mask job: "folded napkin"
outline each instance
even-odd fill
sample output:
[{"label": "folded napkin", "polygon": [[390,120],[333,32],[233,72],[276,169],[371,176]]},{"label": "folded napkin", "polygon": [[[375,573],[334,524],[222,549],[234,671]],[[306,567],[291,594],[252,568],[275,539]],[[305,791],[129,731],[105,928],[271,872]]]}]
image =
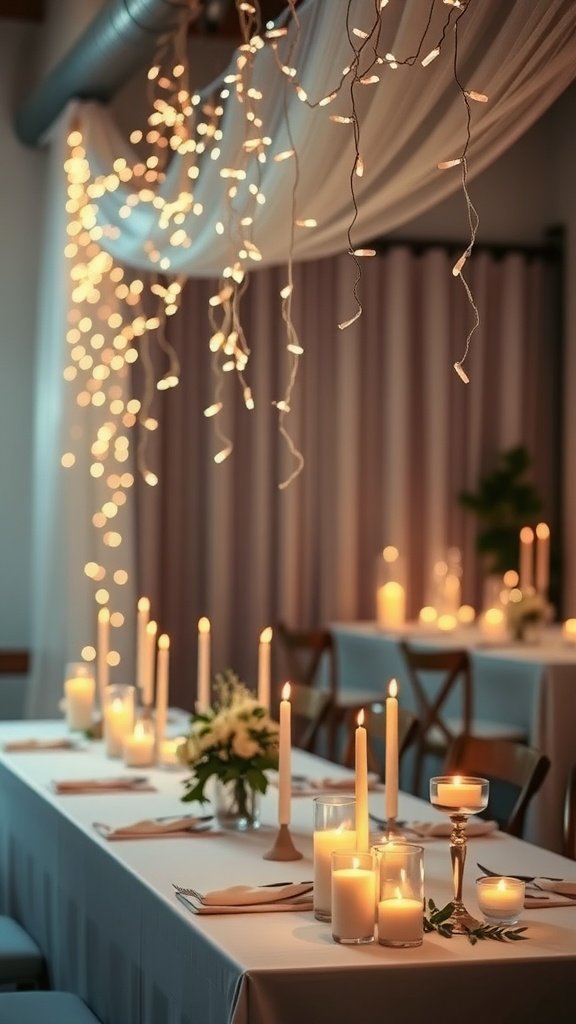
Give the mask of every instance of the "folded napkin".
[{"label": "folded napkin", "polygon": [[281,886],[271,886],[255,887],[244,885],[239,885],[202,894],[198,893],[192,895],[179,892],[177,887],[176,895],[182,901],[196,914],[205,915],[215,914],[308,911],[313,909],[312,883],[291,883]]},{"label": "folded napkin", "polygon": [[[422,822],[414,821],[407,824],[406,831],[416,834],[419,838],[424,839],[450,837],[452,830],[451,822],[448,820],[437,822]],[[487,821],[480,819],[469,819],[466,825],[466,834],[468,838],[472,838],[491,834],[498,830],[498,823],[494,821]]]},{"label": "folded napkin", "polygon": [[[355,787],[355,777],[352,775],[347,777],[333,777],[313,778],[296,776],[292,777],[292,796],[307,796],[327,792],[340,792],[353,794]],[[383,786],[375,773],[370,773],[368,777],[368,787],[369,791],[383,790]]]},{"label": "folded napkin", "polygon": [[89,779],[70,779],[55,781],[51,784],[53,788],[59,794],[84,794],[107,793],[136,792],[156,792],[155,787],[149,784],[147,777],[139,776],[132,777],[128,776],[120,777],[109,777]]},{"label": "folded napkin", "polygon": [[184,816],[167,820],[147,819],[139,821],[129,825],[114,828],[94,821],[93,826],[106,840],[120,840],[175,837],[187,837],[191,835],[205,833],[210,828],[211,816],[198,818],[191,816]]},{"label": "folded napkin", "polygon": [[568,906],[576,907],[576,881],[566,880],[554,880],[543,878],[535,878],[532,883],[527,883],[526,888],[525,909],[549,908]]},{"label": "folded napkin", "polygon": [[16,740],[6,742],[3,746],[4,751],[9,752],[45,751],[66,750],[74,750],[78,749],[78,741],[67,738],[40,740],[31,738],[29,739]]}]

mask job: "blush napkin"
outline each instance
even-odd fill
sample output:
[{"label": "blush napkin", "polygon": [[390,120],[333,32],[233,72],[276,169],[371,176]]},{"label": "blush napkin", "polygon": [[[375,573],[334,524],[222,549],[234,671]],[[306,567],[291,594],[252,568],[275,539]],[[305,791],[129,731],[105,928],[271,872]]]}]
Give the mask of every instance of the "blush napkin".
[{"label": "blush napkin", "polygon": [[78,741],[67,738],[40,740],[31,738],[4,742],[3,749],[6,752],[24,752],[47,751],[74,750],[79,750]]},{"label": "blush napkin", "polygon": [[[414,821],[407,824],[407,830],[416,835],[422,839],[428,839],[450,837],[452,830],[452,826],[450,821],[431,822],[424,822]],[[466,832],[467,838],[471,838],[489,835],[498,831],[498,823],[494,821],[486,821],[479,819],[469,819],[466,825]]]},{"label": "blush napkin", "polygon": [[258,887],[239,885],[194,896],[176,892],[179,899],[186,904],[193,913],[201,915],[301,911],[313,910],[312,883],[290,883],[281,886],[268,886]]},{"label": "blush napkin", "polygon": [[52,782],[52,787],[57,793],[69,795],[74,794],[129,793],[156,792],[155,787],[150,785],[146,777],[138,777],[122,776],[120,777],[108,777],[88,779],[67,779]]},{"label": "blush napkin", "polygon": [[[328,792],[337,792],[354,794],[355,786],[355,777],[352,775],[347,777],[330,777],[316,778],[295,776],[292,780],[292,793],[293,797],[315,795]],[[369,773],[368,780],[368,790],[373,791],[383,790],[384,787],[375,773]]]},{"label": "blush napkin", "polygon": [[568,880],[554,880],[543,878],[535,878],[533,883],[527,883],[526,890],[525,909],[551,908],[569,906],[576,907],[576,881]]},{"label": "blush napkin", "polygon": [[127,840],[136,839],[188,837],[192,835],[201,835],[208,832],[208,824],[206,819],[183,816],[166,821],[159,821],[152,819],[145,819],[129,825],[113,828],[102,823],[94,822],[93,826],[106,840]]}]

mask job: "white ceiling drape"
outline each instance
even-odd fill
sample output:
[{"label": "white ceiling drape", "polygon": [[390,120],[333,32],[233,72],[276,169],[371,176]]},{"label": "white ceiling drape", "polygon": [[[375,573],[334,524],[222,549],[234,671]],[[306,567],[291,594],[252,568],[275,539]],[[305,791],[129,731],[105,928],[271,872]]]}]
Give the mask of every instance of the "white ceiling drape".
[{"label": "white ceiling drape", "polygon": [[[244,111],[233,94],[226,100],[220,158],[215,162],[204,154],[193,196],[205,209],[200,217],[189,215],[184,227],[193,242],[188,249],[168,244],[174,228],[160,229],[153,204],[140,204],[124,222],[117,213],[131,191],[128,183],[98,202],[101,220],[121,227],[120,237],[105,244],[116,258],[141,269],[150,267],[143,243],[152,241],[161,254],[170,256],[172,271],[198,277],[218,276],[231,257],[226,236],[215,233],[215,222],[226,219],[228,179],[219,176],[220,167],[245,168],[246,180],[240,183],[235,209],[251,201],[247,190],[258,174],[267,203],[256,207],[253,240],[264,256],[260,266],[277,264],[286,260],[291,227],[290,203],[295,167],[293,159],[275,163],[272,156],[292,147],[286,128],[285,108],[299,163],[295,215],[318,220],[317,228],[296,230],[295,257],[301,261],[347,250],[346,231],[353,212],[349,183],[354,157],[350,125],[335,124],[329,114],[350,114],[350,89],[347,82],[334,102],[312,110],[298,99],[279,69],[269,45],[255,54],[253,85],[264,93],[258,109],[263,122],[262,132],[273,139],[265,166],[243,153],[242,144],[246,136]],[[466,108],[453,73],[454,31],[449,29],[439,57],[425,69],[420,62],[438,40],[450,8],[437,0],[424,46],[412,68],[377,66],[380,84],[355,87],[360,123],[360,152],[365,165],[364,177],[355,179],[359,210],[352,243],[389,232],[441,200],[460,185],[460,170],[438,171],[437,162],[461,154],[466,135]],[[576,4],[569,0],[472,0],[458,27],[458,76],[464,87],[488,94],[489,103],[472,103],[472,139],[468,154],[470,176],[482,171],[531,126],[576,76]],[[300,31],[293,62],[310,101],[316,102],[337,88],[342,70],[354,57],[345,26],[349,0],[311,0],[299,9]],[[91,103],[79,105],[78,116],[93,174],[108,174],[114,159],[122,155],[132,165],[136,156],[107,109]],[[419,0],[391,1],[382,12],[379,53],[392,52],[400,61],[417,52],[430,6]],[[159,194],[170,203],[191,184],[187,172],[193,157],[174,156]],[[351,0],[349,26],[370,30],[375,16],[376,0]],[[288,39],[279,39],[280,55],[286,52],[295,31],[292,25]]]}]

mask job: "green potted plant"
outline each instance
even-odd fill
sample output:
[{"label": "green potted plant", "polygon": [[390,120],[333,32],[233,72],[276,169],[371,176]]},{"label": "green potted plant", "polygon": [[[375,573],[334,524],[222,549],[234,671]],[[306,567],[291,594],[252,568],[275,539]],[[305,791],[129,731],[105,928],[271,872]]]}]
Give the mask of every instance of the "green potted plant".
[{"label": "green potted plant", "polygon": [[524,446],[520,445],[501,452],[493,469],[481,477],[476,492],[463,491],[457,496],[461,505],[476,515],[480,523],[476,538],[476,550],[481,557],[487,574],[502,574],[510,569],[518,568],[520,528],[535,521],[541,511],[542,503],[534,484],[525,477],[532,464],[531,456]]}]

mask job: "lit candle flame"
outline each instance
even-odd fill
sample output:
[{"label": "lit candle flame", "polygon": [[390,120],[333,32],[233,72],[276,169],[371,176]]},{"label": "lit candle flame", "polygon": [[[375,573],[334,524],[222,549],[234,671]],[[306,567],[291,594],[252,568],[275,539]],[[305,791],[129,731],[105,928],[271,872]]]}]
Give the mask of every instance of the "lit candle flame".
[{"label": "lit candle flame", "polygon": [[273,636],[273,632],[271,627],[267,627],[263,629],[260,635],[260,643],[266,644],[270,644]]},{"label": "lit candle flame", "polygon": [[357,719],[357,725],[360,727],[364,725],[365,715],[364,709],[362,709],[358,712]]},{"label": "lit candle flame", "polygon": [[398,685],[396,679],[392,679],[389,684],[388,691],[388,695],[391,697],[397,697],[398,691]]},{"label": "lit candle flame", "polygon": [[201,617],[198,622],[198,632],[204,634],[210,632],[210,620],[206,617]]},{"label": "lit candle flame", "polygon": [[281,697],[282,695],[282,700],[287,701],[290,699],[290,694],[291,690],[290,683],[286,682],[283,687]]}]

